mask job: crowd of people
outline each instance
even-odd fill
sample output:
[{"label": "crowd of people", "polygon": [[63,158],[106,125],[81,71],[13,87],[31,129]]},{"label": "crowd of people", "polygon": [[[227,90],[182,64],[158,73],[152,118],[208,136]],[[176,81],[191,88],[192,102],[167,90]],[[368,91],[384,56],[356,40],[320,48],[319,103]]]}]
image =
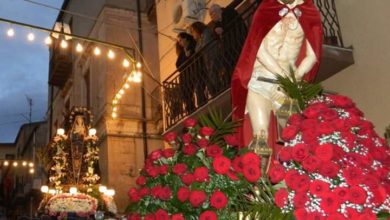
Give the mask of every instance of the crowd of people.
[{"label": "crowd of people", "polygon": [[[212,4],[209,9],[209,14],[211,18],[211,22],[207,25],[199,21],[193,23],[188,27],[188,31],[179,33],[177,37],[176,48],[177,59],[176,62],[176,68],[179,73],[179,89],[182,102],[175,108],[180,108],[189,114],[199,107],[203,105],[208,101],[210,97],[214,97],[226,87],[230,85],[231,75],[246,36],[247,29],[243,20],[234,8],[229,6],[224,8],[217,4]],[[174,109],[176,106],[171,106],[171,116],[175,117],[176,112],[183,112]]]}]

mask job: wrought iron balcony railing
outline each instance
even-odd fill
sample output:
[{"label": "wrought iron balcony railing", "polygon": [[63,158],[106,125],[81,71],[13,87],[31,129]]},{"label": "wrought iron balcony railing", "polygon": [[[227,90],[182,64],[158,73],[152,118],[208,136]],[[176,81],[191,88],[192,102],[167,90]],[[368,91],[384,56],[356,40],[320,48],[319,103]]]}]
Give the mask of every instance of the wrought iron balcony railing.
[{"label": "wrought iron balcony railing", "polygon": [[[171,127],[187,116],[191,114],[225,91],[230,88],[230,83],[231,75],[233,71],[247,33],[246,28],[250,26],[251,19],[256,7],[253,5],[245,9],[235,21],[234,19],[225,31],[221,39],[215,39],[191,57],[178,69],[169,76],[163,83],[163,106],[165,114],[165,130]],[[314,0],[321,13],[324,30],[324,44],[340,47],[344,47],[341,35],[340,27],[337,16],[334,0]],[[244,21],[245,28],[240,27],[242,22],[237,22],[238,19]]]}]

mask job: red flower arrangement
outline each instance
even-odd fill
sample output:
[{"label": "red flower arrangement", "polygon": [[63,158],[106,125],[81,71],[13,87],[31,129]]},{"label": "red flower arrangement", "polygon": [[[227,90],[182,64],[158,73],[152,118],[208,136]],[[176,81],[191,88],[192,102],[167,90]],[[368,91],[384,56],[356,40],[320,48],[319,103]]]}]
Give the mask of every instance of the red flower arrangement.
[{"label": "red flower arrangement", "polygon": [[144,167],[136,181],[138,187],[132,187],[128,192],[130,203],[127,209],[129,213],[128,220],[145,219],[170,219],[174,220],[189,219],[235,219],[238,211],[242,210],[244,195],[248,194],[259,180],[261,175],[259,157],[246,149],[235,147],[237,141],[230,133],[224,136],[217,141],[213,141],[217,132],[212,127],[200,127],[194,119],[189,119],[183,123],[189,132],[181,135],[169,132],[164,138],[174,149],[157,150],[151,153],[146,160]]},{"label": "red flower arrangement", "polygon": [[275,203],[284,213],[293,212],[296,219],[377,219],[376,215],[382,212],[386,213],[390,212],[390,150],[385,141],[376,134],[371,123],[364,118],[362,113],[348,97],[336,95],[327,95],[318,98],[310,102],[307,108],[300,114],[295,114],[290,117],[288,125],[282,132],[282,137],[285,141],[285,146],[278,154],[279,162],[275,162],[268,173],[272,183],[284,183],[285,187],[279,189],[275,195]]}]

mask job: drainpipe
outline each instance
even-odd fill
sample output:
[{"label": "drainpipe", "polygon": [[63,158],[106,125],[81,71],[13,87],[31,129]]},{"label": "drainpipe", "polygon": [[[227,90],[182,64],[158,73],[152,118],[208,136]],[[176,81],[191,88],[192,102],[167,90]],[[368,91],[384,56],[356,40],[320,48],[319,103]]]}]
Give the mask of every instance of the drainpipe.
[{"label": "drainpipe", "polygon": [[[146,160],[148,153],[147,132],[146,111],[145,91],[144,86],[145,86],[144,79],[144,77],[141,81],[141,102],[142,108],[141,106],[142,112],[142,125],[143,143],[143,147],[144,157]],[[137,0],[137,11],[138,31],[138,42],[139,46],[140,56],[143,56],[143,48],[142,29],[141,10],[141,5],[140,0]]]}]

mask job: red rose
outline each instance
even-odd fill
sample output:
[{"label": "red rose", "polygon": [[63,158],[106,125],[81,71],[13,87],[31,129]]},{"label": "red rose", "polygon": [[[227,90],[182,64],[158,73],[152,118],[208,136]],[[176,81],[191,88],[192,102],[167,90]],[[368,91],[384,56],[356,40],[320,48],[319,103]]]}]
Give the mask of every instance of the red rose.
[{"label": "red rose", "polygon": [[141,215],[136,213],[131,213],[133,214],[128,215],[127,220],[142,220]]},{"label": "red rose", "polygon": [[349,120],[346,120],[347,125],[351,127],[359,127],[363,121],[362,120],[360,116],[351,115],[348,119]]},{"label": "red rose", "polygon": [[171,189],[167,186],[163,186],[165,187],[161,187],[160,191],[158,193],[158,198],[162,200],[166,200],[165,201],[170,199],[172,194],[172,193]]},{"label": "red rose", "polygon": [[245,165],[243,169],[243,174],[246,180],[251,183],[257,182],[261,175],[261,171],[259,167],[260,166],[252,165]]},{"label": "red rose", "polygon": [[302,121],[301,128],[303,130],[314,130],[319,122],[318,121],[317,119],[305,119]]},{"label": "red rose", "polygon": [[335,130],[330,122],[325,121],[320,123],[319,124],[317,128],[318,136],[321,135],[329,135],[336,131]]},{"label": "red rose", "polygon": [[199,182],[203,182],[208,180],[209,179],[208,168],[206,167],[197,167],[196,169],[195,167],[194,174],[195,180]]},{"label": "red rose", "polygon": [[199,207],[203,204],[207,197],[206,193],[204,191],[198,190],[194,190],[196,191],[192,191],[190,194],[189,200],[191,205],[194,207]]},{"label": "red rose", "polygon": [[221,174],[226,174],[229,170],[231,165],[231,161],[227,158],[223,156],[222,156],[215,158],[213,162],[213,167],[216,173]]},{"label": "red rose", "polygon": [[345,96],[339,95],[328,95],[329,98],[333,101],[333,105],[336,107],[347,108],[355,106],[351,99]]},{"label": "red rose", "polygon": [[309,156],[305,158],[302,163],[302,167],[309,172],[313,172],[317,170],[320,167],[321,163],[320,159],[315,156]]},{"label": "red rose", "polygon": [[284,141],[288,141],[294,138],[297,134],[299,130],[299,128],[297,126],[291,125],[286,127],[282,130],[282,134],[281,136]]},{"label": "red rose", "polygon": [[155,220],[155,215],[151,213],[147,214],[144,218],[144,220]]},{"label": "red rose", "polygon": [[348,195],[348,199],[351,203],[363,205],[365,203],[367,196],[367,194],[365,190],[359,186],[352,186],[349,190]]},{"label": "red rose", "polygon": [[318,142],[317,139],[318,135],[317,131],[314,129],[310,129],[312,130],[303,130],[302,133],[302,139],[304,143],[309,144],[315,145],[319,143]]},{"label": "red rose", "polygon": [[295,216],[296,220],[306,220],[308,216],[308,215],[307,211],[303,208],[298,208],[300,209],[295,209],[294,214],[294,218]]},{"label": "red rose", "polygon": [[185,173],[187,169],[187,165],[183,163],[179,163],[177,164],[173,167],[172,172],[177,175],[180,175]]},{"label": "red rose", "polygon": [[169,217],[168,212],[163,209],[162,210],[161,208],[157,210],[155,214],[155,219],[158,220],[169,220]]},{"label": "red rose", "polygon": [[178,191],[177,192],[177,197],[179,201],[184,202],[189,198],[190,194],[190,190],[186,187],[180,187]]},{"label": "red rose", "polygon": [[329,214],[327,218],[327,219],[336,220],[346,220],[348,219],[341,214],[339,213],[331,213],[333,214]]},{"label": "red rose", "polygon": [[146,184],[146,177],[141,175],[142,176],[139,176],[136,180],[136,184],[140,186],[142,186]]},{"label": "red rose", "polygon": [[343,175],[346,180],[346,182],[350,185],[355,185],[359,184],[362,176],[362,170],[360,168],[354,167],[348,167],[344,169],[343,168],[342,173]]},{"label": "red rose", "polygon": [[128,192],[128,196],[130,200],[130,201],[134,202],[138,202],[141,198],[141,197],[138,192],[136,188],[134,187],[132,187]]},{"label": "red rose", "polygon": [[223,137],[227,145],[234,146],[238,146],[239,144],[239,142],[236,135],[234,134],[230,134],[232,135],[226,135]]},{"label": "red rose", "polygon": [[298,192],[304,192],[308,190],[310,185],[310,179],[307,175],[303,174],[301,175],[299,175],[296,181],[298,181],[295,184],[296,188],[294,189]]},{"label": "red rose", "polygon": [[191,185],[195,180],[195,179],[194,175],[189,173],[190,174],[183,174],[185,175],[181,176],[181,180],[184,184],[189,185]]},{"label": "red rose", "polygon": [[217,220],[217,215],[214,211],[208,210],[200,214],[199,219],[200,220]]},{"label": "red rose", "polygon": [[211,195],[210,199],[210,203],[211,207],[213,207],[217,209],[221,209],[225,207],[226,207],[227,203],[228,203],[228,199],[223,192],[217,191],[216,191]]},{"label": "red rose", "polygon": [[278,157],[280,161],[285,162],[290,161],[292,158],[292,153],[291,155],[292,149],[291,147],[282,147],[278,154]]},{"label": "red rose", "polygon": [[166,175],[168,172],[168,165],[163,165],[159,167],[159,174],[164,175]]},{"label": "red rose", "polygon": [[320,159],[325,162],[326,161],[330,161],[332,159],[333,155],[333,146],[335,145],[329,144],[322,144],[324,145],[320,145],[315,148],[315,155]]},{"label": "red rose", "polygon": [[219,146],[215,145],[212,145],[206,148],[206,155],[209,157],[215,158],[219,156],[222,156],[223,155],[223,151]]},{"label": "red rose", "polygon": [[150,194],[150,192],[149,188],[145,187],[144,187],[139,190],[139,194],[142,198],[143,197]]},{"label": "red rose", "polygon": [[151,188],[151,194],[154,198],[158,198],[162,189],[162,186],[158,185]]},{"label": "red rose", "polygon": [[177,135],[175,132],[169,132],[165,134],[164,137],[164,141],[166,141],[168,143],[174,143],[176,139]]},{"label": "red rose", "polygon": [[336,120],[332,120],[331,123],[332,126],[335,130],[340,131],[346,131],[350,128],[346,125],[346,123],[344,119],[334,119]]},{"label": "red rose", "polygon": [[214,129],[209,127],[203,127],[199,130],[199,134],[203,136],[207,137],[211,136],[214,132]]},{"label": "red rose", "polygon": [[195,145],[191,144],[189,144],[185,145],[182,149],[183,153],[186,155],[190,156],[194,155],[197,151],[197,147]]},{"label": "red rose", "polygon": [[361,183],[369,187],[370,187],[371,190],[378,188],[380,186],[380,182],[379,178],[378,178],[373,174],[367,174],[363,176],[361,180]]},{"label": "red rose", "polygon": [[162,150],[161,149],[157,149],[159,150],[156,150],[150,153],[149,158],[153,161],[158,159],[161,158],[162,154]]},{"label": "red rose", "polygon": [[336,163],[329,161],[325,162],[323,162],[320,166],[318,170],[319,170],[319,173],[325,177],[335,178],[337,175],[340,168],[339,167]]},{"label": "red rose", "polygon": [[145,167],[146,172],[150,177],[154,177],[153,178],[158,176],[159,174],[159,168],[154,166],[147,166],[149,167]]},{"label": "red rose", "polygon": [[306,219],[317,220],[323,220],[328,219],[324,217],[321,213],[317,212],[308,212],[307,215]]},{"label": "red rose", "polygon": [[314,118],[314,119],[318,118],[320,114],[323,110],[328,109],[328,108],[329,107],[322,103],[316,103],[309,106],[303,111],[303,115],[308,118]]},{"label": "red rose", "polygon": [[229,170],[226,174],[230,179],[234,181],[238,181],[239,179],[234,171]]},{"label": "red rose", "polygon": [[294,190],[296,188],[295,183],[296,185],[296,180],[298,179],[300,174],[299,174],[297,170],[288,170],[285,176],[285,180],[286,184],[289,188]]},{"label": "red rose", "polygon": [[195,119],[191,118],[187,118],[183,123],[184,127],[188,128],[192,128],[196,126],[197,122]]},{"label": "red rose", "polygon": [[175,154],[175,150],[171,148],[166,148],[168,149],[164,149],[162,152],[162,154],[165,158],[169,158],[171,157]]},{"label": "red rose", "polygon": [[184,134],[182,136],[183,143],[187,144],[190,143],[191,143],[192,137],[192,135],[188,133]]},{"label": "red rose", "polygon": [[202,148],[206,148],[208,146],[209,142],[207,139],[201,138],[203,139],[199,139],[197,142],[198,146]]},{"label": "red rose", "polygon": [[309,154],[307,145],[305,144],[296,144],[292,149],[292,156],[294,160],[298,162],[302,162]]},{"label": "red rose", "polygon": [[327,108],[329,109],[324,109],[322,112],[321,116],[324,120],[329,121],[331,121],[337,118],[338,118],[338,114],[337,111],[336,111],[333,109]]},{"label": "red rose", "polygon": [[247,153],[241,156],[242,163],[243,163],[245,167],[247,165],[260,166],[260,160],[259,156],[252,152],[247,152]]},{"label": "red rose", "polygon": [[174,214],[171,216],[171,220],[185,220],[184,216],[180,213],[176,213],[178,214]]},{"label": "red rose", "polygon": [[303,119],[303,118],[300,114],[296,113],[294,114],[293,114],[289,117],[288,122],[289,125],[299,126],[302,123]]},{"label": "red rose", "polygon": [[232,162],[232,166],[235,171],[238,172],[242,172],[244,165],[242,161],[242,158],[240,156],[236,156],[233,160]]},{"label": "red rose", "polygon": [[309,190],[311,194],[319,196],[321,196],[328,193],[330,189],[330,184],[321,180],[313,180],[310,184]]},{"label": "red rose", "polygon": [[355,219],[360,220],[377,220],[377,217],[375,213],[373,213],[372,209],[367,209],[367,208],[358,216],[359,217]]},{"label": "red rose", "polygon": [[337,187],[333,190],[333,194],[337,196],[339,201],[342,203],[348,200],[348,195],[349,189],[346,187]]},{"label": "red rose", "polygon": [[285,176],[286,171],[285,170],[283,166],[279,164],[274,164],[270,169],[268,173],[269,178],[272,183],[277,183],[283,180]]},{"label": "red rose", "polygon": [[274,196],[275,202],[276,205],[280,208],[281,208],[287,204],[288,200],[288,194],[289,194],[287,190],[285,189],[287,188],[282,188],[280,189],[276,192]]},{"label": "red rose", "polygon": [[302,208],[304,207],[306,202],[309,201],[309,197],[307,196],[306,192],[298,192],[300,193],[296,193],[293,199],[294,208],[297,209]]},{"label": "red rose", "polygon": [[364,117],[364,113],[360,110],[354,107],[353,108],[345,109],[347,113],[348,112],[350,115],[361,116],[359,117]]}]

